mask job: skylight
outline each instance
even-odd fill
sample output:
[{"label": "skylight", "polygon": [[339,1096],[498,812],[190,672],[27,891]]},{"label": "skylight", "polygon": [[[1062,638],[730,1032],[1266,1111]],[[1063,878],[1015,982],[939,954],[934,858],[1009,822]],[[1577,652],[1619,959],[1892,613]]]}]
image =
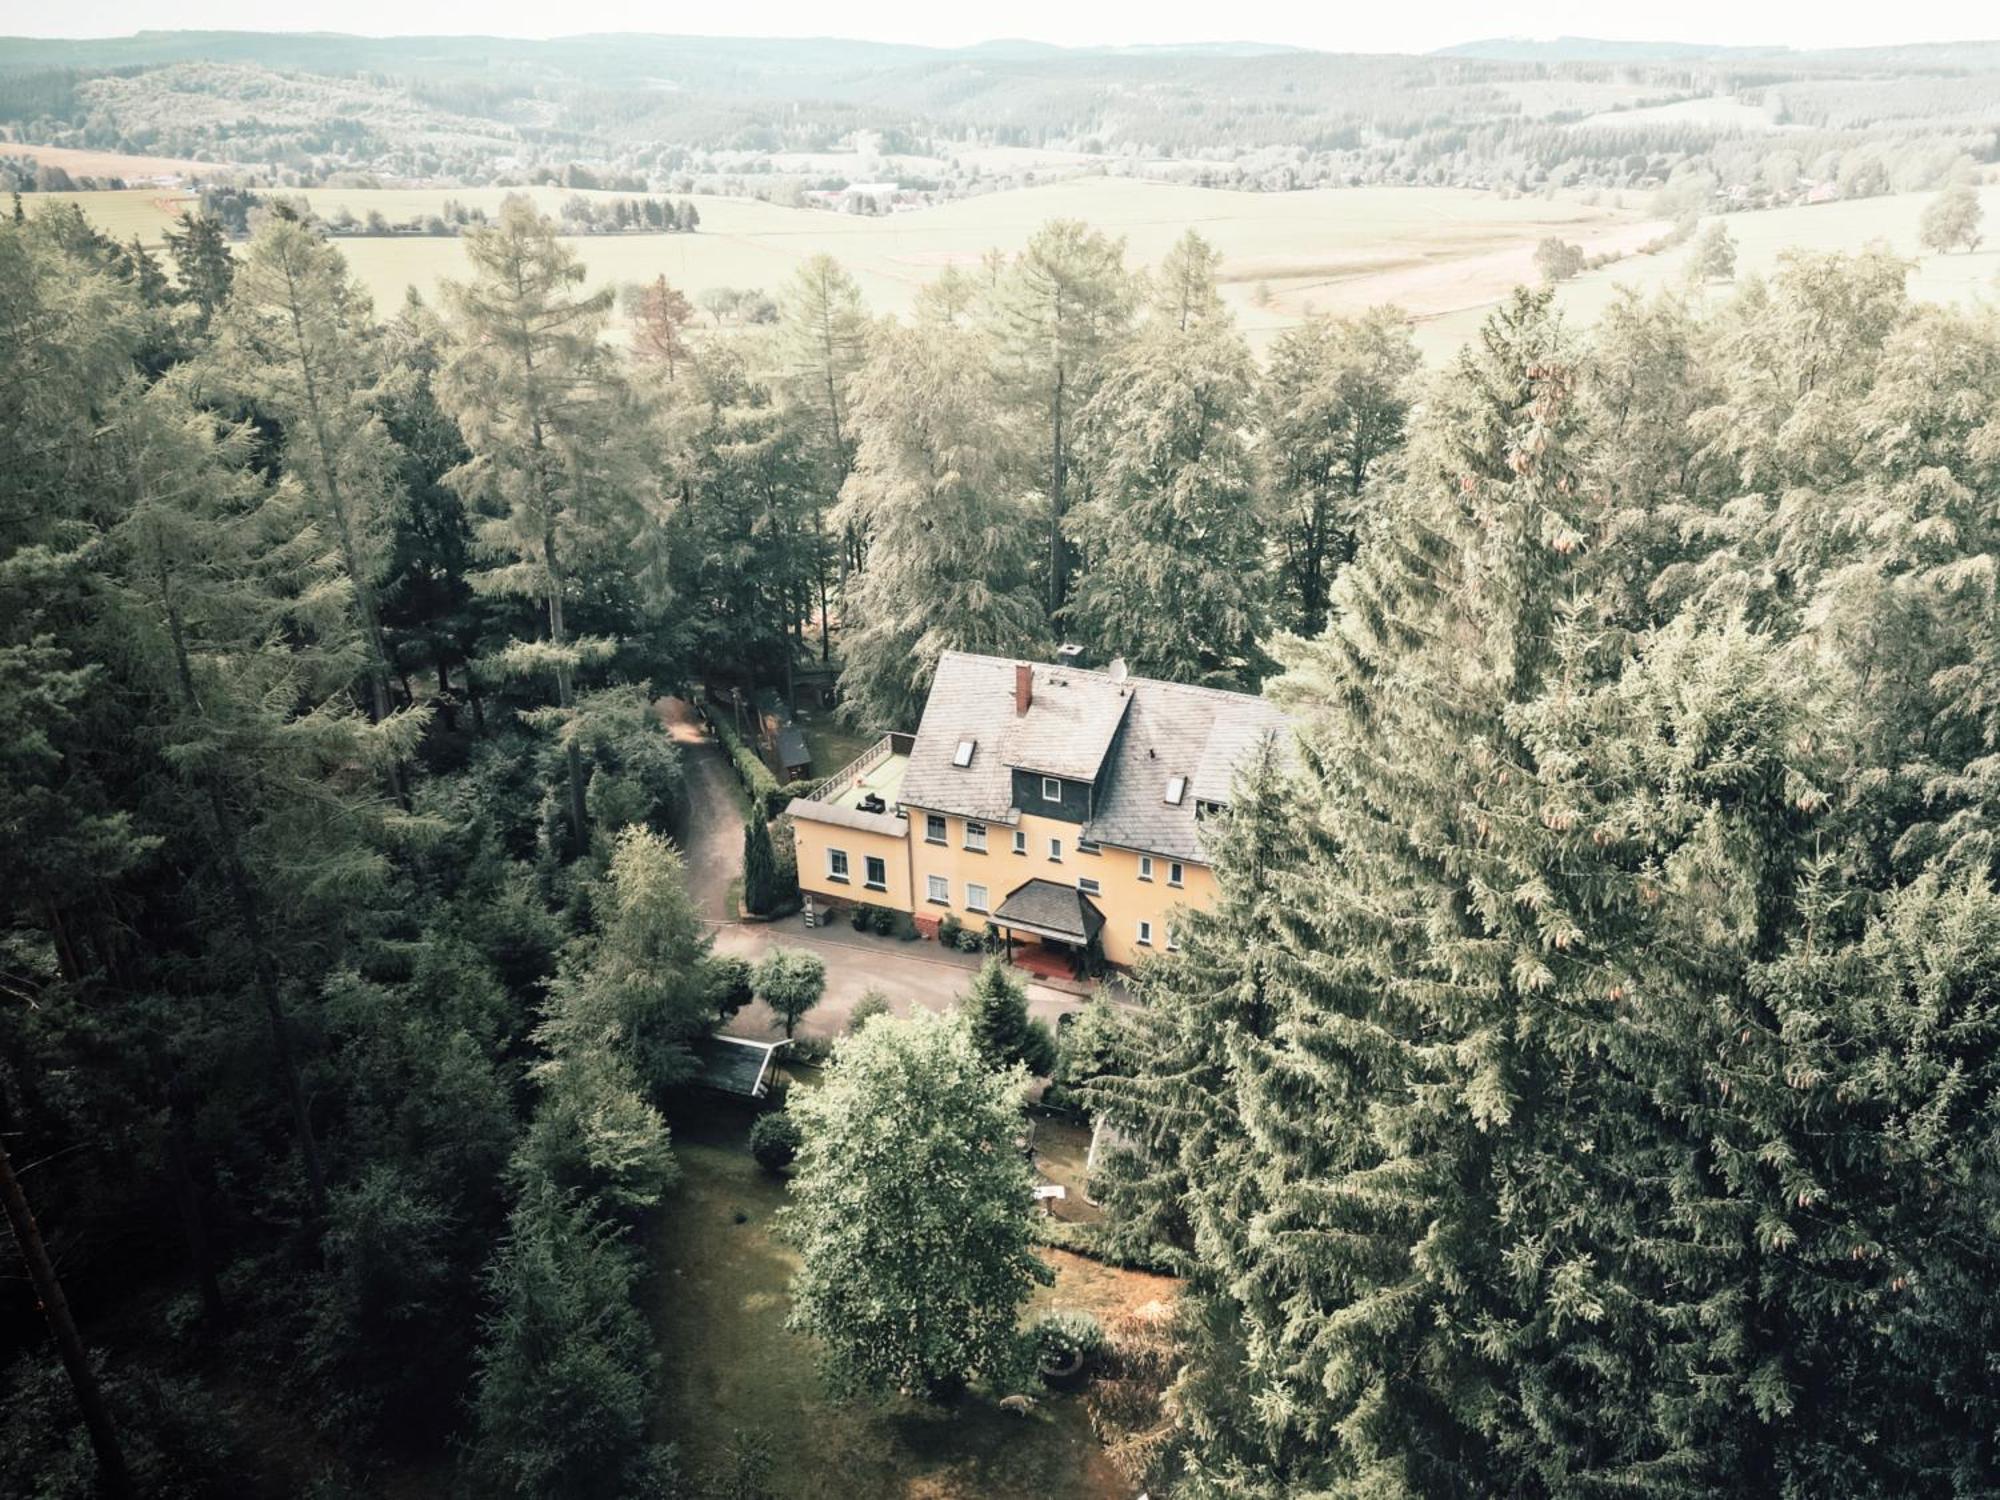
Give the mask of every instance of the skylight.
[{"label": "skylight", "polygon": [[958,744],[953,759],[954,766],[958,768],[966,768],[971,764],[976,747],[976,739],[963,739]]},{"label": "skylight", "polygon": [[1183,776],[1174,776],[1169,779],[1165,795],[1165,802],[1170,805],[1179,806],[1183,801],[1187,785],[1187,778]]}]

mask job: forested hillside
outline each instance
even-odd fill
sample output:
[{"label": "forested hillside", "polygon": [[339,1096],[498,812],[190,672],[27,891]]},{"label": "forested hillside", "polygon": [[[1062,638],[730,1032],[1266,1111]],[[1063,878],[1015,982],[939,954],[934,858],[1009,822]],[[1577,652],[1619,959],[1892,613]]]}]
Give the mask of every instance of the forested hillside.
[{"label": "forested hillside", "polygon": [[[642,291],[627,353],[554,222],[519,197],[463,232],[471,273],[435,305],[371,306],[332,240],[282,202],[260,213],[240,254],[199,214],[155,254],[106,240],[65,204],[0,224],[0,481],[0,1189],[31,1279],[0,1281],[0,1487],[35,1494],[761,1495],[757,1465],[710,1473],[661,1439],[662,1344],[640,1303],[683,1294],[641,1269],[684,1173],[666,1115],[694,1110],[695,1044],[746,1000],[743,962],[714,954],[681,860],[689,782],[655,700],[700,684],[784,697],[803,668],[830,665],[853,728],[911,729],[943,650],[1048,659],[1069,638],[1148,677],[1264,690],[1296,719],[1216,819],[1221,900],[1064,1045],[1060,1078],[1112,1130],[1106,1220],[1077,1246],[1182,1277],[1145,1440],[1116,1445],[1125,1480],[1159,1496],[1988,1495],[2000,1484],[1995,1402],[2000,770],[2000,318],[1912,303],[1891,256],[1796,255],[1730,291],[1623,301],[1586,341],[1523,289],[1446,368],[1423,370],[1398,313],[1308,321],[1255,361],[1216,290],[1216,252],[1192,231],[1150,275],[1085,223],[1051,222],[1018,254],[937,276],[905,321],[871,321],[841,266],[818,256],[782,289],[774,324],[713,336],[664,277]],[[995,967],[974,992],[987,1026],[858,1022],[802,1120],[791,1232],[812,1256],[791,1294],[839,1389],[1022,1402],[1013,1316],[1035,1280],[1016,1129],[1026,1004]],[[750,809],[759,883],[788,883],[786,826]],[[921,1236],[867,1214],[908,1203]]]},{"label": "forested hillside", "polygon": [[[948,50],[871,43],[593,35],[541,41],[152,32],[113,40],[0,42],[0,132],[21,143],[200,158],[244,183],[293,187],[360,178],[439,185],[539,183],[777,196],[888,178],[930,196],[980,191],[1089,167],[1261,191],[1385,182],[1539,190],[1544,187],[1649,188],[1691,171],[1781,202],[1802,190],[1799,178],[1857,184],[1872,171],[1902,189],[1932,187],[1955,156],[1994,159],[2000,65],[1990,45],[1824,53],[1688,47],[1669,55],[1612,45],[1542,54],[1501,45],[1430,57],[1350,55],[1245,46],[1073,50],[1011,42]],[[1678,104],[1687,112],[1653,119],[1649,107]]]}]

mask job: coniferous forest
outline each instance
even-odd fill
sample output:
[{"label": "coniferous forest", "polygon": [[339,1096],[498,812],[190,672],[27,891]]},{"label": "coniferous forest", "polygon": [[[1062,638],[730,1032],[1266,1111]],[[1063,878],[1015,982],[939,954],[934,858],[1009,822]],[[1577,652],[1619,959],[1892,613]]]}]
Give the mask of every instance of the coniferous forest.
[{"label": "coniferous forest", "polygon": [[[660,701],[793,690],[795,675],[837,667],[842,717],[858,733],[913,728],[944,650],[1047,659],[1067,640],[1152,678],[1261,692],[1292,716],[1218,816],[1217,902],[1051,1047],[996,964],[952,1023],[857,1012],[820,1085],[752,1141],[791,1181],[793,1335],[842,1398],[1033,1404],[1017,1315],[1047,1276],[1010,1135],[1028,1074],[1048,1074],[1111,1139],[1087,1255],[1178,1278],[1143,1443],[1123,1449],[1129,1492],[1182,1497],[1988,1496],[2000,1489],[2000,470],[2000,314],[1913,302],[1893,256],[1791,253],[1773,276],[1617,304],[1587,333],[1565,326],[1547,290],[1519,290],[1455,360],[1425,369],[1396,310],[1309,321],[1254,358],[1217,293],[1217,255],[1195,232],[1150,269],[1085,224],[1052,222],[1018,255],[939,274],[906,320],[875,320],[835,261],[807,261],[766,329],[705,333],[665,278],[648,288],[628,347],[555,224],[520,198],[464,233],[472,273],[436,302],[373,307],[323,226],[279,205],[236,247],[196,216],[161,249],[110,242],[66,205],[0,222],[0,1183],[12,1232],[0,1298],[0,1492],[41,1497],[402,1494],[736,1497],[784,1493],[753,1454],[728,1475],[687,1462],[659,1413],[677,1350],[647,1310],[672,1298],[646,1248],[680,1210],[679,1122],[702,1114],[695,1045],[755,993],[792,1027],[825,979],[718,953],[682,851],[701,796]],[[749,809],[758,887],[794,885],[788,824]]]}]

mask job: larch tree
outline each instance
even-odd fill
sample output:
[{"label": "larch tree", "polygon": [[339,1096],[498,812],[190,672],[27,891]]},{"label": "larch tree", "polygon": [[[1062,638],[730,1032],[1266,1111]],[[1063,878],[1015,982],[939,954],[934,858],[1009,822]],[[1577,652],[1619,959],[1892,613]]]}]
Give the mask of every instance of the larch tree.
[{"label": "larch tree", "polygon": [[695,315],[694,305],[662,275],[643,287],[634,321],[633,352],[635,359],[662,367],[666,379],[671,384],[689,353],[684,331]]},{"label": "larch tree", "polygon": [[1048,626],[1033,585],[1036,514],[1031,500],[1009,489],[1006,443],[997,431],[998,403],[987,357],[977,338],[946,323],[929,322],[886,330],[877,338],[857,388],[854,416],[858,445],[856,466],[843,491],[840,524],[859,526],[870,539],[870,565],[850,587],[845,611],[851,616],[841,688],[850,716],[867,727],[914,724],[941,652],[950,649],[1009,654],[1030,654],[1046,640]]},{"label": "larch tree", "polygon": [[[865,361],[869,326],[858,285],[832,257],[821,253],[802,265],[784,289],[780,301],[779,347],[786,393],[810,434],[809,449],[814,458],[813,557],[821,627],[821,661],[830,660],[831,625],[828,602],[825,514],[836,502],[854,460],[850,386]],[[842,538],[841,569],[843,578],[856,563],[862,544],[861,538]]]},{"label": "larch tree", "polygon": [[1143,326],[1107,365],[1100,388],[1083,415],[1083,447],[1093,492],[1065,521],[1083,570],[1062,618],[1104,656],[1122,655],[1135,672],[1172,681],[1242,683],[1259,676],[1260,640],[1273,626],[1266,562],[1268,534],[1261,475],[1249,438],[1255,379],[1254,360],[1216,291],[1217,253],[1190,230],[1169,256],[1154,281],[1151,306]]},{"label": "larch tree", "polygon": [[1119,344],[1131,316],[1132,279],[1123,264],[1124,244],[1074,219],[1045,223],[1011,264],[990,267],[989,321],[1006,404],[1017,413],[1025,432],[1019,459],[1026,488],[1039,495],[1045,510],[1046,541],[1041,569],[1046,610],[1052,618],[1068,599],[1070,564],[1066,527],[1076,415],[1095,392],[1105,356]]},{"label": "larch tree", "polygon": [[[462,494],[487,516],[477,534],[496,564],[474,582],[489,592],[533,598],[543,610],[545,632],[539,639],[516,641],[503,652],[501,665],[520,675],[552,678],[557,712],[574,710],[579,672],[611,657],[615,641],[574,634],[567,617],[583,571],[629,522],[645,481],[643,428],[600,336],[613,293],[582,293],[583,265],[557,237],[556,225],[524,197],[512,195],[494,224],[470,230],[463,238],[474,276],[446,290],[456,336],[452,358],[438,377],[438,397],[458,423],[472,457],[450,476]],[[570,854],[581,854],[589,840],[585,766],[574,744],[565,751]]]},{"label": "larch tree", "polygon": [[[232,279],[228,297],[217,315],[207,372],[216,384],[277,421],[283,433],[282,468],[309,496],[313,517],[336,545],[352,592],[358,632],[368,651],[365,703],[371,719],[380,722],[393,712],[390,682],[397,674],[384,631],[379,590],[385,567],[389,519],[395,507],[398,458],[376,410],[379,371],[373,367],[373,306],[336,247],[294,218],[272,217],[253,238]],[[392,768],[393,788],[402,796],[401,773]]]},{"label": "larch tree", "polygon": [[1353,556],[1365,512],[1365,496],[1402,444],[1420,362],[1404,313],[1384,306],[1352,319],[1321,317],[1284,332],[1273,342],[1262,390],[1262,434],[1268,451],[1284,556],[1288,623],[1302,635],[1316,636],[1326,625],[1328,592],[1333,577]]}]

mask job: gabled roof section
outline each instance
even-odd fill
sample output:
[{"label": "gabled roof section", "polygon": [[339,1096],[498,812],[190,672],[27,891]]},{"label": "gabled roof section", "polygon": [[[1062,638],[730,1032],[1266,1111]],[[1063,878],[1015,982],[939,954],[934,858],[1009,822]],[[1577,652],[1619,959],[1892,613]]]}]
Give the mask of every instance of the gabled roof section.
[{"label": "gabled roof section", "polygon": [[[1267,701],[1249,694],[1132,678],[1133,700],[1105,775],[1086,836],[1098,842],[1177,859],[1207,862],[1200,819],[1202,804],[1229,804],[1236,773],[1266,739],[1288,734],[1286,717]],[[1177,778],[1187,778],[1178,804],[1167,800]]]},{"label": "gabled roof section", "polygon": [[[1099,842],[1179,859],[1204,860],[1198,821],[1203,804],[1228,804],[1235,775],[1257,746],[1287,730],[1284,715],[1259,696],[1056,665],[1034,665],[1029,712],[1016,714],[1014,660],[949,652],[942,655],[900,791],[904,805],[992,822],[1017,823],[1020,811],[1012,805],[1012,769],[1096,783],[1093,820],[1083,832]],[[969,765],[954,764],[965,741],[977,742]],[[1184,779],[1178,803],[1167,801],[1175,777]]]},{"label": "gabled roof section", "polygon": [[999,756],[1009,767],[1079,782],[1096,781],[1131,700],[1131,682],[1117,682],[1105,674],[1083,671],[1070,666],[1032,666],[1031,705],[1025,714],[1010,713]]},{"label": "gabled roof section", "polygon": [[[904,805],[997,822],[1012,821],[1012,777],[1004,758],[996,751],[1014,714],[1014,661],[947,652],[940,657],[900,791]],[[976,751],[964,768],[953,764],[961,741],[975,741]]]}]

